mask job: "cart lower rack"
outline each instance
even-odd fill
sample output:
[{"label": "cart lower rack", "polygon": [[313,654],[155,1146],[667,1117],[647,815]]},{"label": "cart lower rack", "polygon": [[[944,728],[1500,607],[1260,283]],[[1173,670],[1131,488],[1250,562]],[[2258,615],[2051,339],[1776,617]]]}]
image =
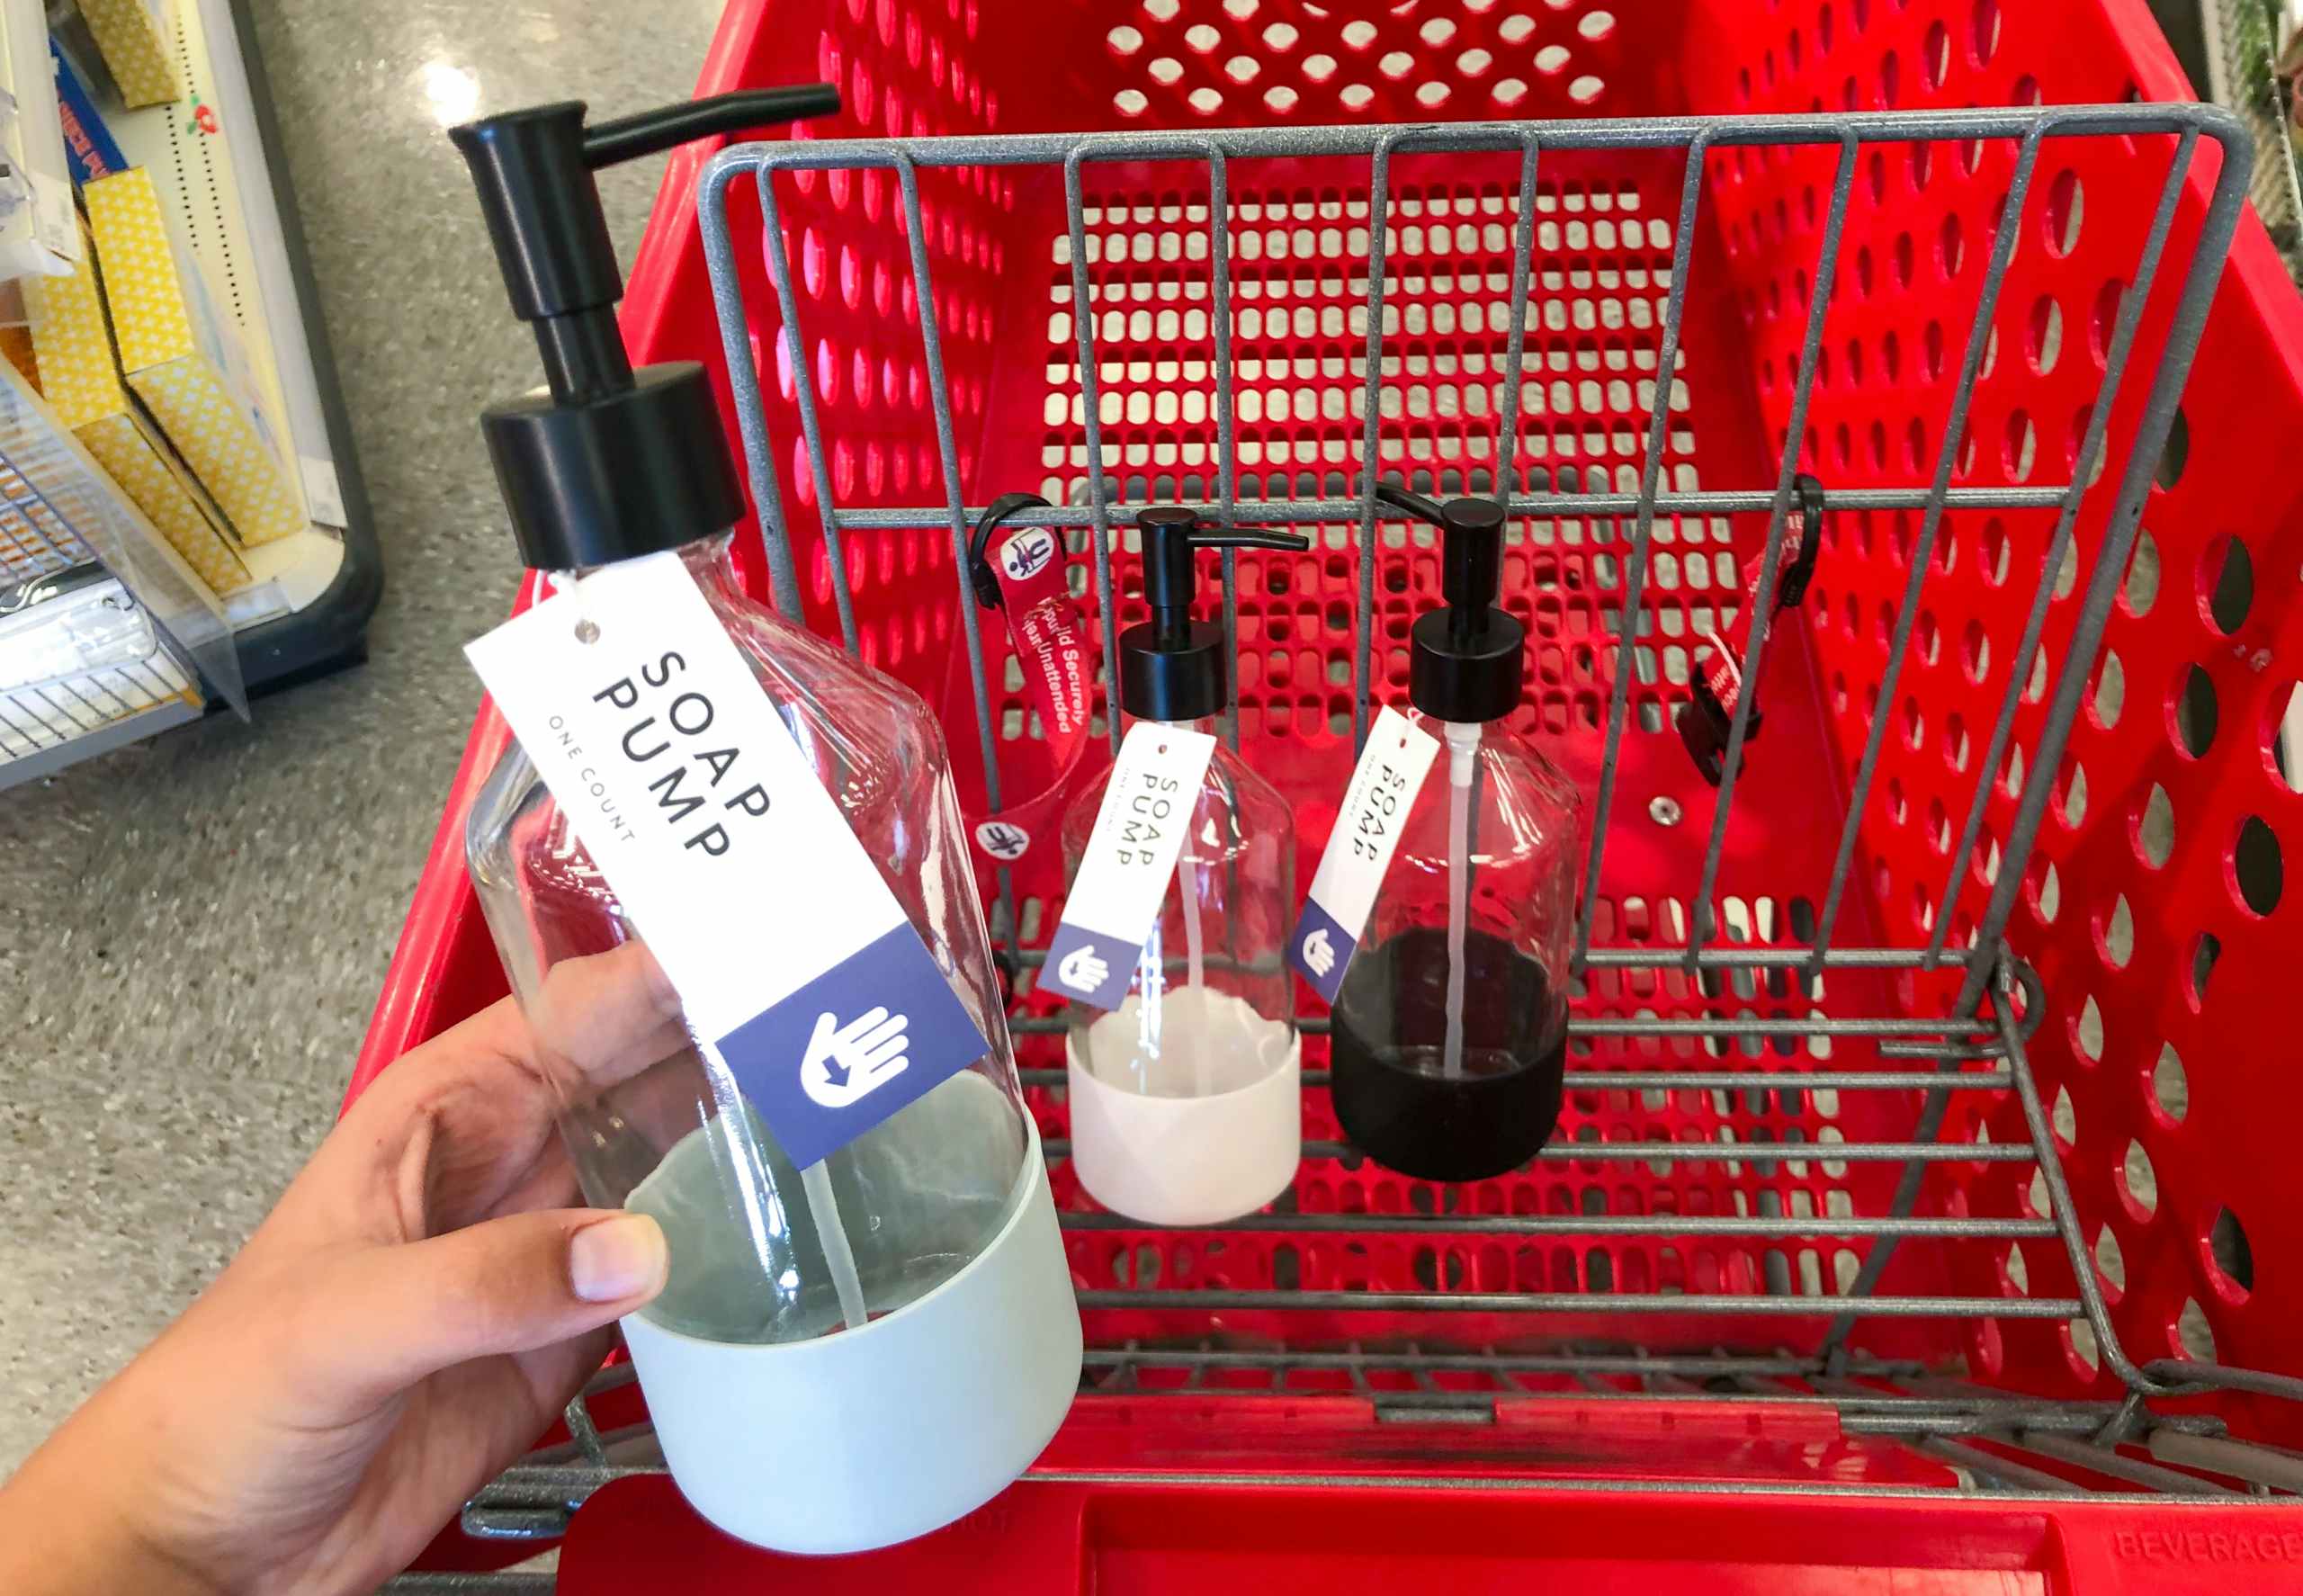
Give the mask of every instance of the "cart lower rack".
[{"label": "cart lower rack", "polygon": [[[1877,1469],[1888,1451],[1941,1466],[1942,1482],[1922,1486],[1922,1467],[1898,1492],[2062,1501],[2081,1489],[2071,1475],[2095,1475],[2113,1491],[2218,1499],[2303,1489],[2303,1465],[2293,1453],[2235,1439],[2209,1414],[2158,1410],[2140,1398],[2235,1385],[2303,1401],[2303,1381],[2191,1361],[2126,1366],[2087,1272],[2082,1298],[1875,1297],[1863,1314],[1929,1317],[2085,1317],[2130,1385],[2125,1401],[2052,1401],[1980,1386],[1914,1360],[1758,1351],[1669,1352],[1565,1343],[1548,1352],[1344,1343],[1316,1351],[1134,1340],[1089,1350],[1082,1395],[1166,1400],[1204,1423],[1221,1423],[1223,1402],[1322,1395],[1347,1399],[1400,1439],[1400,1456],[1429,1455],[1434,1427],[1493,1429],[1504,1403],[1538,1403],[1574,1412],[1580,1428],[1601,1402],[1673,1408],[1759,1404],[1770,1416],[1827,1421],[1825,1432]],[[1794,1239],[1892,1236],[1922,1243],[2032,1238],[2084,1258],[2023,1045],[2022,1026],[2008,1016],[1950,1083],[1958,1089],[2015,1093],[2038,1129],[2030,1143],[1967,1146],[1821,1143],[1802,1161],[1788,1145],[1575,1143],[1547,1148],[1546,1157],[1569,1161],[1600,1156],[1749,1162],[1759,1170],[1806,1161],[1991,1160],[2035,1167],[2051,1194],[2048,1215],[2001,1217],[1366,1215],[1273,1212],[1224,1228],[1305,1238],[1329,1233],[1593,1238],[1643,1234]],[[608,1483],[661,1470],[646,1423],[601,1424],[594,1413],[631,1411],[631,1370],[608,1369],[568,1412],[569,1439],[514,1470],[468,1504],[461,1528],[477,1540],[515,1546],[560,1540],[578,1508]],[[1762,1290],[1714,1296],[1594,1291],[1504,1297],[1471,1292],[1192,1293],[1193,1305],[1324,1311],[1743,1314],[1812,1318],[1834,1307],[1831,1294],[1778,1277]],[[1818,1091],[1936,1087],[1945,1079],[1929,1072],[1577,1071],[1570,1090]],[[1160,1307],[1161,1291],[1152,1287],[1083,1293],[1084,1309]],[[477,1591],[540,1588],[527,1575],[471,1575],[451,1577],[435,1588]],[[1062,1222],[1072,1233],[1143,1229],[1111,1215],[1071,1211]],[[1723,1480],[1739,1489],[1845,1490],[1845,1484],[1760,1477]],[[1312,1163],[1354,1160],[1348,1146],[1307,1144]],[[1295,1475],[1242,1466],[1224,1477],[1277,1483]],[[1056,1480],[1091,1471],[1059,1462],[1036,1473]],[[1135,1478],[1166,1481],[1172,1470],[1144,1469]]]}]

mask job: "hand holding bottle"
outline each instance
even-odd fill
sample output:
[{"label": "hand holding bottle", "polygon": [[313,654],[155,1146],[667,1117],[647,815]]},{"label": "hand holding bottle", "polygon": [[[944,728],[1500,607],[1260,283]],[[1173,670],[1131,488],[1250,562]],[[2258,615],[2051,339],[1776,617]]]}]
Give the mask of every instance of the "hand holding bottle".
[{"label": "hand holding bottle", "polygon": [[237,1259],[188,1312],[54,1436],[0,1492],[0,1588],[16,1596],[91,1592],[367,1592],[407,1565],[472,1492],[528,1448],[607,1353],[613,1321],[654,1298],[667,1278],[663,1233],[646,1215],[578,1208],[576,1176],[554,1127],[556,1071],[620,1080],[687,1045],[675,997],[645,948],[636,944],[555,966],[535,1027],[506,999],[399,1061],[340,1122]]}]

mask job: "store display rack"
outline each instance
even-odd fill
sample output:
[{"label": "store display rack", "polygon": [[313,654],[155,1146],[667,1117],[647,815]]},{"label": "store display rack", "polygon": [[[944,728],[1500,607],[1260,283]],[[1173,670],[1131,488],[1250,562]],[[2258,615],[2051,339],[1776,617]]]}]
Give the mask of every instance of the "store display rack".
[{"label": "store display rack", "polygon": [[[210,597],[130,504],[78,473],[99,470],[75,449],[40,435],[54,429],[29,390],[13,390],[1,406],[10,432],[0,455],[22,489],[9,498],[48,507],[0,514],[0,535],[46,547],[39,568],[59,569],[94,558],[119,575],[160,625],[167,673],[180,688],[160,704],[121,711],[89,683],[77,697],[56,684],[0,691],[0,722],[24,750],[0,763],[2,789],[200,716],[212,701],[246,712],[250,695],[355,663],[364,657],[364,627],[381,594],[381,561],[300,229],[278,128],[246,0],[184,0],[175,8],[184,102],[118,114],[112,128],[130,161],[151,171],[213,302],[231,319],[248,352],[265,411],[285,433],[278,441],[312,523],[309,531],[242,551],[256,580],[222,603]],[[24,18],[8,15],[11,60]]]}]

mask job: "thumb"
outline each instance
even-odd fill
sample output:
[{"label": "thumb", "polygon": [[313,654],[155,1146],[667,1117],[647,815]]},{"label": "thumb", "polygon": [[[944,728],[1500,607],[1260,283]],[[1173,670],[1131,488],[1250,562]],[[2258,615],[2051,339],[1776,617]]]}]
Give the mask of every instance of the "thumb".
[{"label": "thumb", "polygon": [[666,1239],[654,1217],[638,1213],[577,1209],[538,1212],[507,1216],[408,1244],[365,1250],[343,1262],[338,1278],[318,1284],[306,1300],[326,1305],[327,1327],[311,1327],[340,1349],[340,1365],[370,1399],[379,1400],[445,1367],[482,1357],[524,1352],[574,1339],[643,1305],[663,1290],[669,1261]]}]

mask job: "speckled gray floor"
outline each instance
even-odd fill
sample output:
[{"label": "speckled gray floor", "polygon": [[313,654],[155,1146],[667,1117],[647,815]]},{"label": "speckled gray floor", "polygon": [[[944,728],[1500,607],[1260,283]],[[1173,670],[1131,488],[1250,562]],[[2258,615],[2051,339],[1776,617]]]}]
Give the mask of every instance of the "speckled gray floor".
[{"label": "speckled gray floor", "polygon": [[[442,0],[257,0],[258,22],[321,291],[383,542],[388,586],[365,668],[259,703],[254,726],[218,718],[0,800],[0,1475],[184,1305],[229,1255],[331,1123],[479,695],[458,646],[505,614],[518,571],[474,422],[481,404],[533,381],[533,344],[507,314],[468,183],[441,127],[467,114],[459,72],[477,80],[479,112],[575,96],[611,112],[637,109],[688,93],[720,10],[714,0],[619,0],[591,5]],[[612,227],[628,260],[661,170],[653,163],[602,177]]]}]

